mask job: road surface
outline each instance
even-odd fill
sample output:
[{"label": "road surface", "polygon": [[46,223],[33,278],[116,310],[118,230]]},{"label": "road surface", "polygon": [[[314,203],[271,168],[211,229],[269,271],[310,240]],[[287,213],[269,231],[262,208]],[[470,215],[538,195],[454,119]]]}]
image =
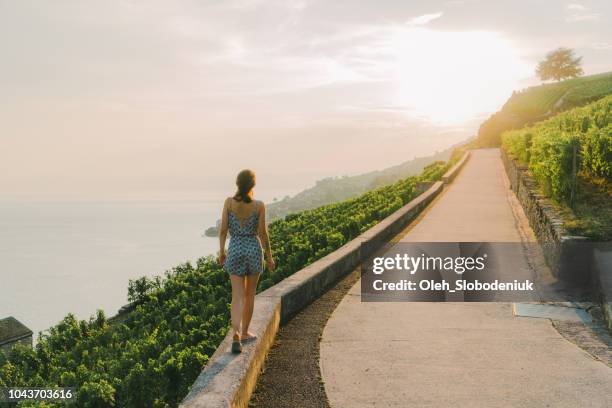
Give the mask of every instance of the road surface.
[{"label": "road surface", "polygon": [[[547,319],[513,317],[511,303],[413,302],[391,303],[361,303],[359,281],[333,313],[324,330],[320,345],[320,366],[326,392],[332,407],[577,407],[612,407],[612,369],[561,336]],[[398,240],[412,242],[445,241],[496,241],[509,242],[534,241],[533,234],[508,184],[498,149],[475,150],[471,158],[456,179]],[[515,260],[517,266],[524,274],[529,272],[527,257],[523,256]]]}]

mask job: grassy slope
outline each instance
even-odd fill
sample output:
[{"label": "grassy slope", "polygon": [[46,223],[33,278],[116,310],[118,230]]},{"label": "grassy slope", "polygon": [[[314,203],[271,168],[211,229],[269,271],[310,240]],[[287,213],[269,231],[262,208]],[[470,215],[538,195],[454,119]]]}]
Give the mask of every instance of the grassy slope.
[{"label": "grassy slope", "polygon": [[612,93],[612,72],[581,77],[560,82],[531,87],[513,94],[499,111],[494,114],[482,124],[479,131],[476,145],[486,147],[500,145],[500,136],[504,131],[521,128],[526,125],[545,119],[559,112],[590,103]]},{"label": "grassy slope", "polygon": [[[586,104],[612,93],[612,73],[604,73],[590,76],[581,77],[555,83],[546,84],[528,88],[520,92],[514,94],[507,102],[502,109],[526,119],[533,119],[538,118],[549,113],[561,111]],[[555,103],[561,98],[563,98],[559,106],[555,108]]]}]

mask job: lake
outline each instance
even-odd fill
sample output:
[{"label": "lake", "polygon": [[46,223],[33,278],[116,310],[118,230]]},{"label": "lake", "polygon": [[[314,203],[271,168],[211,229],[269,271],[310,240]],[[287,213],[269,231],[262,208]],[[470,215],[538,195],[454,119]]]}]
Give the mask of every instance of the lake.
[{"label": "lake", "polygon": [[98,309],[103,309],[108,317],[116,313],[119,307],[127,303],[127,286],[129,280],[143,276],[161,275],[168,269],[186,261],[194,261],[201,256],[217,253],[218,239],[203,236],[204,229],[216,223],[223,203],[195,201],[62,202],[6,201],[0,204],[0,318],[13,316],[31,329],[35,334],[55,324],[71,311],[80,319],[86,319]]}]

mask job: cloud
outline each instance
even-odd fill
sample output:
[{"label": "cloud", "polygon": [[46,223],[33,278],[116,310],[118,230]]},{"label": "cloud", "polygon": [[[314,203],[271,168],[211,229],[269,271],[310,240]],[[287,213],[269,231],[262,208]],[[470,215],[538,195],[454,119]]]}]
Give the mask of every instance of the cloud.
[{"label": "cloud", "polygon": [[472,3],[478,3],[482,1],[480,0],[449,0],[442,3],[446,6],[463,6]]},{"label": "cloud", "polygon": [[596,50],[604,50],[604,51],[608,50],[612,50],[612,45],[611,43],[603,42],[596,42],[591,45],[592,48]]},{"label": "cloud", "polygon": [[602,15],[598,13],[588,12],[589,8],[581,4],[571,3],[566,6],[566,10],[571,13],[565,18],[565,22],[572,22],[593,21],[598,20]]},{"label": "cloud", "polygon": [[601,16],[601,14],[597,13],[588,13],[586,14],[573,14],[566,17],[565,21],[568,22],[573,22],[592,21],[598,20]]},{"label": "cloud", "polygon": [[440,18],[443,14],[443,12],[436,12],[438,13],[433,13],[421,15],[413,18],[408,21],[407,24],[410,25],[425,25],[436,19]]}]

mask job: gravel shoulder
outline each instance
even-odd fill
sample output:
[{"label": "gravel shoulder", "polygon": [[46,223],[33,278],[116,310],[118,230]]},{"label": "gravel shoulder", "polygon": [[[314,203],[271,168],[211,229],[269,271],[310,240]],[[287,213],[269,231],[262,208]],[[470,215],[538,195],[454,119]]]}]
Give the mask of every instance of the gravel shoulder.
[{"label": "gravel shoulder", "polygon": [[319,365],[319,345],[323,330],[331,314],[352,286],[359,280],[361,270],[357,268],[320,297],[295,316],[284,326],[280,328],[274,344],[269,353],[248,407],[255,408],[284,408],[289,407],[326,408],[330,407],[321,376]]}]

